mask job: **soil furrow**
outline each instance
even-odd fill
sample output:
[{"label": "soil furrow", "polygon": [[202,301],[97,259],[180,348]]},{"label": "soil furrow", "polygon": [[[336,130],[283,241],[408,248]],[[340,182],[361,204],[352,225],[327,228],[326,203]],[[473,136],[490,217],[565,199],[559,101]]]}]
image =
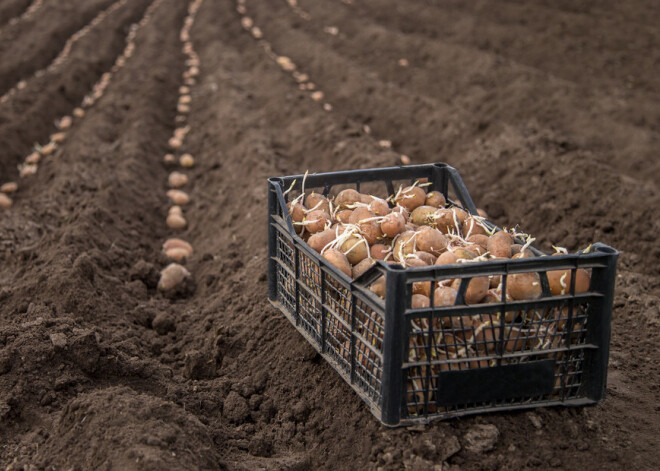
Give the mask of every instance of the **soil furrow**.
[{"label": "soil furrow", "polygon": [[[135,52],[95,107],[91,108],[52,161],[47,162],[24,190],[24,198],[17,201],[17,210],[2,220],[0,233],[5,247],[0,279],[20,281],[22,286],[11,292],[4,291],[0,316],[5,327],[32,321],[32,333],[27,336],[6,330],[2,342],[9,342],[9,352],[20,353],[26,340],[38,341],[37,351],[45,360],[35,364],[29,359],[15,366],[0,378],[3,387],[28,370],[42,369],[27,390],[13,390],[7,401],[11,416],[30,415],[34,423],[50,429],[50,422],[42,420],[51,412],[57,416],[50,439],[40,436],[38,451],[29,443],[1,450],[0,461],[25,458],[48,467],[77,466],[85,470],[112,463],[121,469],[128,453],[144,454],[144,446],[160,447],[136,442],[122,429],[127,440],[122,454],[115,455],[111,443],[105,456],[90,457],[89,439],[95,443],[98,430],[71,429],[66,423],[79,408],[67,405],[71,397],[96,397],[92,390],[103,385],[101,394],[126,404],[126,412],[130,417],[145,407],[163,407],[164,401],[150,395],[160,390],[163,395],[167,389],[156,386],[166,371],[135,356],[148,357],[156,334],[140,339],[154,313],[148,302],[149,271],[140,270],[139,258],[158,258],[157,241],[164,233],[162,188],[166,173],[159,160],[164,149],[157,144],[166,142],[174,116],[179,76],[183,68],[177,37],[186,6],[173,0],[166,0],[155,10],[150,22],[137,35]],[[181,459],[209,468],[218,467],[212,452],[186,457],[186,450],[202,436],[186,429],[187,436],[168,441],[171,448],[180,451]],[[199,430],[202,425],[177,406],[158,420],[157,429],[164,430],[191,419]],[[68,338],[66,359],[60,369],[50,367],[47,361],[58,348],[56,331]],[[130,388],[106,388],[107,373],[97,377],[97,370],[114,371],[115,382],[149,392],[139,396]],[[22,426],[18,421],[15,427],[3,428],[3,441],[14,443]],[[158,455],[143,456],[146,461],[175,462],[173,453],[164,450]],[[33,259],[33,269],[51,274],[43,279],[32,270],[17,269],[25,259]],[[70,452],[53,459],[52,451],[67,441]],[[44,396],[36,410],[29,403],[36,393]],[[32,227],[37,220],[45,230],[34,233],[20,229]],[[153,387],[139,387],[140,378],[152,378]],[[101,299],[107,309],[103,312],[92,306]],[[117,320],[112,313],[126,311],[125,319]],[[119,327],[125,331],[119,339],[112,331]],[[77,437],[68,441],[69,432]]]},{"label": "soil furrow", "polygon": [[[647,154],[658,132],[651,92],[659,81],[647,76],[648,88],[616,93],[618,80],[650,60],[636,49],[615,73],[600,60],[622,54],[622,45],[609,42],[623,37],[637,47],[645,32],[636,37],[629,26],[651,12],[648,0],[635,0],[624,7],[592,2],[500,2],[501,8],[455,1],[295,0],[205,0],[195,17],[187,17],[190,1],[157,0],[120,69],[111,64],[125,46],[127,26],[143,13],[147,3],[132,1],[77,44],[66,67],[33,80],[0,109],[1,176],[15,176],[17,160],[55,129],[52,122],[70,112],[93,87],[100,97],[73,125],[53,156],[43,158],[36,175],[19,180],[12,207],[0,213],[0,469],[254,470],[259,469],[481,470],[488,469],[658,469],[657,438],[660,355],[660,272],[657,268],[660,194],[652,179],[658,169]],[[619,260],[606,400],[596,407],[539,409],[521,413],[488,414],[394,430],[382,427],[355,393],[267,300],[266,177],[288,174],[398,165],[402,151],[419,162],[446,161],[458,168],[475,200],[499,224],[519,223],[545,246],[551,241],[576,250],[597,239],[624,250]],[[168,152],[192,154],[195,165],[186,169],[186,229],[175,234],[195,247],[185,264],[193,277],[179,293],[158,291],[159,270],[170,263],[160,245],[173,231],[167,228]],[[573,32],[581,25],[592,29],[554,44],[544,18]],[[497,433],[482,451],[469,447],[485,425]],[[576,62],[559,74],[542,62],[547,58]],[[325,94],[315,102],[308,81],[290,71],[292,63]],[[561,50],[571,38],[584,45],[562,60]],[[179,147],[171,145],[175,129],[190,125]],[[200,71],[187,89],[178,87],[195,66]],[[573,77],[581,61],[597,69]],[[97,80],[113,69],[107,88],[98,88]],[[599,38],[603,25],[612,25],[609,38]],[[243,16],[244,7],[259,29]],[[378,142],[392,139],[393,150]]]},{"label": "soil furrow", "polygon": [[[198,308],[180,307],[188,313],[176,326],[185,332],[178,345],[181,349],[180,358],[215,358],[221,365],[220,376],[234,386],[225,385],[223,395],[234,390],[247,397],[281,397],[283,392],[288,398],[276,400],[273,420],[283,424],[263,423],[262,408],[250,413],[258,424],[252,444],[264,443],[268,457],[283,459],[288,456],[314,467],[343,469],[348,461],[351,468],[368,466],[369,444],[379,433],[369,415],[345,385],[336,383],[335,373],[325,364],[316,365],[308,346],[278,314],[264,313],[265,303],[240,294],[250,290],[257,279],[264,283],[261,260],[265,253],[265,233],[255,233],[250,223],[254,212],[237,208],[235,195],[242,194],[256,177],[285,173],[291,168],[318,170],[316,164],[329,161],[317,149],[332,150],[333,168],[345,168],[364,139],[337,135],[338,129],[325,123],[345,119],[334,114],[324,115],[306,99],[295,106],[278,104],[277,96],[282,95],[295,104],[298,93],[272,65],[260,58],[240,36],[238,26],[224,23],[217,30],[224,32],[223,41],[237,45],[235,51],[204,36],[199,36],[203,63],[216,70],[217,51],[222,50],[222,60],[230,70],[219,69],[217,77],[206,77],[202,85],[205,101],[218,95],[219,102],[199,116],[194,109],[192,117],[225,130],[222,134],[201,136],[192,130],[190,140],[201,147],[196,152],[202,159],[195,181],[199,187],[219,187],[218,196],[194,191],[195,201],[189,212],[195,221],[206,219],[191,230],[192,242],[203,250],[202,262],[193,265],[199,284],[193,303]],[[242,449],[245,437],[240,427],[226,431],[232,444],[228,459],[237,469],[249,469],[261,463],[257,457],[248,457]],[[294,431],[281,435],[296,419],[286,413],[299,407],[310,412],[310,420],[328,432],[317,435],[315,428],[305,434]],[[245,194],[245,207],[253,208],[263,204],[265,192],[257,187]],[[246,371],[257,377],[267,364],[269,381],[265,387],[257,380],[245,381]],[[289,385],[301,374],[314,376],[316,384]],[[451,432],[445,423],[429,432],[433,440]],[[362,154],[360,161],[384,163],[389,156],[374,157]],[[360,124],[347,121],[344,127],[346,134],[354,136]],[[320,416],[317,408],[334,411],[335,417]],[[221,12],[204,14],[200,18],[220,18]],[[258,69],[259,84],[252,83],[250,77]],[[276,365],[268,360],[274,357],[287,359]],[[224,237],[215,237],[218,221]],[[514,427],[522,427],[526,419],[522,415]],[[315,450],[312,455],[299,454],[310,448]],[[238,73],[239,64],[245,64],[246,72]],[[323,391],[322,406],[319,402],[318,391]],[[253,161],[255,166],[245,166],[246,161]],[[295,364],[295,358],[302,358],[301,363]],[[300,155],[305,160],[291,160]],[[259,325],[252,325],[256,315]],[[294,154],[283,151],[294,148]],[[206,335],[196,325],[202,325]]]},{"label": "soil furrow", "polygon": [[22,79],[29,77],[37,71],[46,67],[57,55],[62,48],[67,38],[88,23],[102,10],[109,6],[115,0],[89,0],[81,1],[77,0],[73,2],[45,2],[35,15],[30,18],[3,29],[0,35],[0,96]]},{"label": "soil furrow", "polygon": [[555,12],[559,12],[578,15],[585,17],[594,17],[617,18],[626,25],[634,23],[647,27],[654,27],[654,21],[660,14],[660,9],[657,3],[652,0],[644,0],[635,5],[636,8],[629,8],[624,4],[620,2],[577,2],[570,0],[536,0],[532,1],[518,0],[505,0],[505,3],[531,5],[538,8],[542,11],[549,10]]},{"label": "soil furrow", "polygon": [[105,71],[109,70],[117,57],[123,50],[129,25],[140,20],[151,0],[140,0],[129,2],[117,10],[109,14],[98,28],[94,28],[83,38],[73,46],[68,59],[61,67],[49,70],[45,74],[28,81],[25,87],[6,102],[0,105],[0,144],[5,149],[0,160],[0,174],[7,179],[15,178],[18,173],[17,166],[31,151],[35,143],[43,143],[56,129],[53,121],[69,113],[77,106]]},{"label": "soil furrow", "polygon": [[[138,156],[144,153],[154,153],[164,141],[172,123],[176,93],[176,75],[180,67],[178,47],[160,51],[157,44],[161,39],[144,33],[144,38],[136,40],[136,51],[125,68],[120,70],[104,96],[71,131],[70,136],[60,149],[23,188],[14,210],[3,219],[3,234],[14,234],[14,227],[29,226],[29,221],[39,219],[49,229],[33,240],[28,232],[16,231],[2,270],[9,270],[28,253],[35,254],[37,249],[56,248],[57,253],[63,254],[79,241],[77,236],[65,237],[73,220],[84,219],[86,229],[100,228],[106,225],[108,219],[141,226],[143,234],[150,234],[153,229],[160,226],[153,211],[143,214],[134,211],[131,204],[119,205],[116,214],[109,213],[107,208],[115,198],[133,198],[151,201],[156,209],[162,206],[160,194],[149,196],[150,192],[162,187],[162,180],[157,182],[154,173],[167,174],[156,154],[151,161],[145,161]],[[125,243],[136,249],[143,239],[129,241],[121,231],[116,232],[97,230],[95,236],[81,242],[88,242],[87,249],[95,248],[107,250],[112,246],[119,250],[126,249]],[[154,18],[160,21],[149,24],[151,30],[181,19],[177,13]],[[149,180],[140,175],[156,165],[158,172],[149,172]],[[83,195],[89,198],[90,204],[83,206],[77,204]],[[173,90],[171,102],[163,98],[168,90]],[[94,167],[107,167],[105,171],[93,172]],[[147,60],[152,64],[148,69],[141,65]],[[33,293],[38,293],[38,284],[32,284]],[[67,313],[71,310],[61,305],[61,309]]]},{"label": "soil furrow", "polygon": [[[384,71],[379,79],[436,100],[464,107],[473,115],[479,114],[482,120],[478,125],[485,130],[481,135],[499,132],[500,123],[517,124],[536,119],[544,126],[559,130],[571,140],[598,153],[603,164],[613,162],[612,149],[624,149],[629,160],[617,170],[653,184],[660,173],[660,167],[654,158],[656,143],[660,137],[660,116],[653,105],[655,94],[641,92],[623,93],[619,90],[597,88],[595,83],[578,84],[554,78],[552,74],[562,67],[553,68],[550,75],[544,70],[502,59],[499,53],[480,50],[471,44],[454,41],[449,34],[430,40],[417,34],[398,33],[373,22],[373,18],[383,14],[383,7],[356,14],[357,7],[329,8],[324,4],[310,4],[311,22],[299,22],[291,15],[282,28],[287,29],[294,23],[299,23],[298,28],[329,48],[365,67]],[[467,87],[478,89],[483,93],[483,98],[475,103],[457,102],[456,97]],[[341,34],[336,38],[322,31],[325,25],[340,26]],[[285,17],[285,8],[277,3],[268,6],[277,9],[268,13],[272,17]],[[552,104],[544,108],[537,106],[537,96],[553,96]],[[398,65],[399,58],[406,58],[411,66],[403,67]],[[595,115],[609,118],[604,124],[602,119],[595,125]],[[354,44],[369,44],[369,53]],[[456,19],[452,24],[460,25],[466,22]],[[306,42],[301,42],[296,49],[304,49]],[[490,105],[485,110],[482,105],[485,101]],[[402,148],[407,153],[413,150]]]},{"label": "soil furrow", "polygon": [[4,25],[13,21],[17,21],[20,16],[25,12],[33,1],[34,0],[9,0],[0,4],[0,27],[4,26]]},{"label": "soil furrow", "polygon": [[[577,83],[588,83],[596,79],[604,85],[632,88],[659,93],[652,78],[657,60],[657,29],[653,21],[643,23],[633,20],[624,20],[619,10],[620,2],[592,4],[589,12],[573,12],[566,9],[549,8],[531,3],[501,2],[497,4],[466,4],[462,2],[429,2],[412,1],[397,5],[397,15],[389,15],[386,1],[372,0],[368,2],[357,2],[349,8],[355,13],[360,11],[376,18],[389,28],[405,32],[416,31],[431,39],[442,38],[453,43],[467,45],[491,52]],[[608,69],[608,74],[595,76],[584,71]],[[592,35],[583,35],[584,30],[591,31]],[[648,18],[654,18],[653,12],[649,12]],[[636,70],[631,79],[630,69]],[[424,15],[419,15],[420,8],[424,10]]]},{"label": "soil furrow", "polygon": [[[463,167],[468,184],[473,183],[473,175],[482,175],[475,167],[475,153],[479,162],[485,162],[494,151],[480,148],[479,139],[506,142],[508,148],[495,151],[508,157],[502,164],[502,168],[521,169],[506,173],[504,169],[497,177],[507,176],[512,182],[511,188],[502,187],[495,181],[471,185],[477,199],[504,225],[521,224],[524,229],[534,234],[549,250],[549,242],[563,244],[575,249],[597,239],[613,244],[624,250],[636,250],[642,243],[647,250],[656,251],[652,241],[653,226],[633,229],[640,239],[628,246],[628,233],[611,220],[623,221],[630,210],[638,212],[637,202],[641,191],[646,200],[657,201],[660,197],[655,186],[643,186],[619,176],[606,162],[599,163],[598,170],[585,173],[593,176],[589,182],[575,181],[576,186],[586,185],[595,188],[628,187],[620,193],[629,201],[611,210],[613,203],[605,201],[614,195],[594,193],[588,205],[576,204],[568,194],[544,194],[542,201],[534,202],[534,196],[526,193],[527,187],[514,183],[516,178],[528,178],[531,167],[536,169],[533,178],[552,188],[564,179],[562,169],[575,165],[590,167],[600,160],[596,149],[582,148],[560,132],[550,132],[530,117],[521,124],[534,135],[511,137],[511,123],[497,123],[492,130],[485,131],[479,128],[488,126],[473,117],[502,107],[498,100],[480,92],[476,101],[465,103],[443,96],[437,98],[416,93],[416,87],[402,83],[396,87],[380,78],[378,72],[370,72],[378,63],[368,58],[362,61],[345,53],[343,47],[335,51],[303,31],[285,27],[287,22],[277,18],[278,14],[287,15],[286,6],[273,10],[271,5],[260,4],[264,9],[255,10],[257,20],[268,17],[269,21],[262,25],[266,38],[276,37],[272,44],[277,53],[289,56],[305,70],[310,72],[312,79],[320,85],[337,111],[369,124],[379,138],[391,139],[397,148],[419,161],[446,161]],[[560,227],[562,221],[575,221],[572,233],[547,229],[547,210],[557,208],[552,217]],[[539,162],[522,164],[525,154],[538,146],[553,150],[555,163],[537,151]],[[642,262],[640,269],[653,273],[659,273],[655,264]],[[653,208],[648,207],[642,214],[655,220]],[[608,221],[596,216],[606,212],[614,213]],[[524,109],[526,101],[510,109]],[[514,200],[506,205],[490,202]],[[511,90],[508,96],[520,96]],[[538,207],[546,207],[546,211],[539,211]],[[455,87],[457,93],[463,88]]]},{"label": "soil furrow", "polygon": [[[192,201],[186,211],[190,224],[184,235],[195,247],[196,253],[190,265],[198,286],[192,299],[176,303],[176,339],[171,352],[161,357],[166,364],[171,364],[177,373],[194,380],[200,392],[214,391],[219,397],[203,408],[189,398],[185,409],[197,411],[201,420],[216,412],[217,401],[226,402],[219,423],[209,425],[214,434],[223,431],[226,441],[220,450],[231,469],[254,469],[259,466],[319,466],[319,458],[306,450],[315,447],[323,457],[332,444],[323,444],[324,433],[295,431],[295,420],[289,412],[298,404],[310,409],[314,420],[325,420],[319,407],[323,398],[310,395],[313,384],[290,386],[301,366],[306,374],[317,376],[330,392],[330,407],[337,410],[337,417],[328,424],[328,435],[342,427],[343,420],[356,414],[375,428],[364,407],[356,400],[345,407],[343,398],[351,394],[347,386],[336,383],[336,374],[327,366],[313,361],[311,350],[277,312],[268,307],[264,297],[244,294],[252,290],[265,288],[265,275],[262,260],[265,255],[265,231],[255,230],[265,197],[265,179],[271,175],[291,172],[298,168],[308,168],[313,171],[360,166],[360,156],[377,165],[390,163],[396,156],[378,149],[371,138],[354,134],[359,124],[325,112],[304,93],[297,90],[281,72],[246,35],[242,35],[240,25],[229,14],[232,2],[205,2],[193,30],[193,38],[203,64],[202,80],[195,90],[187,145],[197,157],[197,163],[192,172]],[[234,416],[230,404],[238,392],[255,406],[249,414],[256,424],[255,437],[251,438],[244,430],[250,420]],[[324,464],[329,467],[338,466],[347,453],[338,453]],[[208,134],[203,130],[209,125],[224,132]],[[347,448],[354,438],[342,440]],[[362,438],[362,446],[367,447],[368,438]],[[274,364],[270,358],[284,358]]]}]

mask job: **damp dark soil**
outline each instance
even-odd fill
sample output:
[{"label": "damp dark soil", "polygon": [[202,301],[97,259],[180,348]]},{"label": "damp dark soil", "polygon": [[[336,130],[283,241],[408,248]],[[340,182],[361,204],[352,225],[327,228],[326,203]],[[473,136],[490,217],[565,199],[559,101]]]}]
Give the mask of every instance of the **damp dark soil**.
[{"label": "damp dark soil", "polygon": [[[246,8],[275,52],[290,57],[324,93],[333,110],[327,112],[278,67],[242,27],[233,0],[205,0],[190,32],[201,61],[199,82],[194,87],[185,149],[197,158],[190,172],[188,226],[181,235],[196,248],[187,264],[195,285],[185,296],[165,298],[156,290],[157,274],[167,263],[159,248],[174,233],[165,224],[168,169],[161,163],[175,125],[178,92],[185,61],[179,36],[189,2],[164,0],[137,34],[134,54],[112,79],[103,97],[76,123],[57,152],[42,163],[36,175],[20,180],[12,209],[0,211],[0,469],[227,469],[231,470],[280,469],[495,470],[532,469],[660,469],[660,354],[657,347],[660,341],[660,203],[659,8],[654,1],[506,1],[487,3],[409,0],[298,0],[299,11],[282,1],[246,0]],[[266,177],[398,164],[402,152],[416,163],[446,162],[459,169],[475,201],[501,225],[519,225],[547,249],[551,243],[576,250],[598,240],[620,249],[606,399],[597,406],[482,415],[393,430],[381,426],[350,388],[266,299]],[[77,43],[65,67],[39,76],[72,35],[112,2],[76,0],[69,8],[47,0],[29,21],[4,22],[0,30],[0,93],[26,79],[26,86],[0,106],[0,183],[18,178],[17,166],[37,142],[44,143],[55,130],[54,119],[71,112],[122,51],[130,25],[140,20],[150,1],[128,1]],[[479,452],[470,439],[488,430],[491,443]],[[14,1],[5,10],[18,17],[27,3]],[[377,144],[390,139],[396,152]]]}]

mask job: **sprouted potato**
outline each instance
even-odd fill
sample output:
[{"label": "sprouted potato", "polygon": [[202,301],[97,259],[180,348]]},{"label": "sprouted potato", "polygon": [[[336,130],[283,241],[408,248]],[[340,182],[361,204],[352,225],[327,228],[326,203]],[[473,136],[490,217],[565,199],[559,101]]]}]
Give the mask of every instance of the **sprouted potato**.
[{"label": "sprouted potato", "polygon": [[[445,195],[435,190],[427,192],[425,183],[416,182],[406,188],[400,187],[387,198],[362,193],[354,189],[345,189],[333,196],[305,190],[286,205],[296,231],[310,247],[349,278],[355,279],[384,263],[420,270],[426,267],[480,263],[491,260],[505,260],[536,257],[530,248],[533,238],[512,230],[500,230],[486,220],[487,216],[483,210],[470,214],[447,199]],[[452,332],[439,335],[438,346],[456,358],[465,358],[486,352],[493,354],[503,332],[505,352],[513,352],[532,347],[526,338],[524,322],[516,311],[508,309],[501,321],[497,314],[462,316],[445,315],[434,320],[434,329],[451,328]],[[468,279],[463,301],[466,305],[535,300],[544,295],[538,272],[508,274],[505,293],[500,273],[487,276],[475,275]],[[461,277],[432,281],[415,281],[410,285],[411,308],[455,306],[462,281]],[[570,294],[571,270],[555,270],[547,272],[551,295]],[[581,293],[589,290],[590,278],[587,270],[576,270],[575,293]],[[381,276],[368,286],[381,299],[386,299],[385,276]],[[489,360],[476,359],[464,362],[466,367],[484,367],[489,365]],[[553,326],[544,325],[535,329],[554,329],[559,332],[565,327],[558,322]],[[183,262],[190,257],[172,251]],[[537,337],[545,332],[532,332]]]}]

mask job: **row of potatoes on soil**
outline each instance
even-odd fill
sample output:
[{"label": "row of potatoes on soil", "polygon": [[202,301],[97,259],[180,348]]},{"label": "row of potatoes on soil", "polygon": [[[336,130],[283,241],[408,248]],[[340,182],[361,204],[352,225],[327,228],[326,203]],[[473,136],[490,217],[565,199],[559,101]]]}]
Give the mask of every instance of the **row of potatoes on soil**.
[{"label": "row of potatoes on soil", "polygon": [[[136,46],[135,42],[138,31],[148,23],[153,15],[155,9],[164,1],[157,0],[147,8],[146,13],[140,21],[130,26],[126,39],[126,45],[122,52],[115,60],[110,70],[102,74],[89,93],[85,95],[80,105],[72,110],[71,115],[65,115],[55,121],[57,132],[50,135],[48,142],[42,145],[36,144],[33,149],[18,166],[19,178],[27,178],[36,174],[40,165],[44,159],[54,156],[60,147],[64,144],[77,120],[81,120],[86,116],[87,110],[97,103],[105,93],[116,73],[126,65],[128,59],[132,57]],[[46,71],[52,71],[66,64],[75,43],[87,35],[112,13],[127,3],[127,0],[120,0],[101,12],[88,24],[73,34],[67,41],[63,49],[46,70],[41,70],[35,73],[35,77],[42,76]],[[20,189],[17,182],[11,181],[0,184],[0,209],[10,209],[13,204],[13,196]],[[27,80],[21,80],[0,98],[0,103],[6,102],[20,90],[24,89],[27,85]]]}]

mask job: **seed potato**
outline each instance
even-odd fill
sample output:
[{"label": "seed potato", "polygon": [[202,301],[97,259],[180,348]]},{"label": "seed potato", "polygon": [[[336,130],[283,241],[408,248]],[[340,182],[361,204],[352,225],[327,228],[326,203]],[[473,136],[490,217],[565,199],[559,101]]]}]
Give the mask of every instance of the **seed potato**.
[{"label": "seed potato", "polygon": [[366,272],[370,268],[375,264],[375,260],[371,258],[366,258],[352,268],[352,278],[355,279]]},{"label": "seed potato", "polygon": [[8,182],[0,186],[0,192],[7,194],[11,194],[16,192],[18,189],[18,184],[15,182]]},{"label": "seed potato", "polygon": [[348,206],[351,206],[360,201],[360,193],[353,189],[345,189],[338,193],[335,199],[335,205],[342,209],[347,209]]},{"label": "seed potato", "polygon": [[380,222],[380,228],[382,232],[385,236],[393,238],[404,231],[406,222],[404,216],[397,212],[392,212],[383,217],[385,218]]},{"label": "seed potato", "polygon": [[530,272],[528,273],[521,273],[509,275],[507,278],[507,295],[516,300],[532,300],[540,298],[542,294],[542,289],[538,273]]},{"label": "seed potato", "polygon": [[412,211],[418,207],[424,204],[426,200],[426,194],[422,188],[416,186],[414,187],[408,187],[402,190],[399,194],[395,200],[396,204],[405,208],[409,211]]},{"label": "seed potato", "polygon": [[163,245],[163,251],[165,251],[176,248],[184,249],[190,257],[193,253],[193,249],[191,245],[187,242],[181,239],[177,238],[169,238]]},{"label": "seed potato", "polygon": [[169,174],[168,180],[169,186],[173,188],[179,188],[185,186],[188,182],[188,178],[185,174],[175,171]]},{"label": "seed potato", "polygon": [[368,257],[368,245],[365,239],[356,235],[352,235],[345,240],[341,246],[340,250],[347,258],[351,265],[355,265]]},{"label": "seed potato", "polygon": [[447,249],[448,242],[444,235],[438,230],[427,226],[423,226],[418,229],[416,237],[416,245],[419,250],[438,256]]},{"label": "seed potato", "polygon": [[166,220],[166,225],[172,229],[178,230],[182,230],[186,228],[187,222],[183,216],[178,214],[169,214]]},{"label": "seed potato", "polygon": [[424,205],[431,206],[437,208],[444,208],[446,205],[446,198],[441,192],[437,191],[430,191],[426,196]]},{"label": "seed potato", "polygon": [[373,259],[378,260],[384,260],[391,252],[390,246],[383,244],[375,244],[370,248],[370,253]]},{"label": "seed potato", "polygon": [[306,230],[313,234],[325,230],[330,224],[331,218],[329,214],[323,210],[314,210],[307,213],[303,222],[304,226]]},{"label": "seed potato", "polygon": [[451,306],[455,304],[457,295],[457,290],[449,286],[440,286],[435,289],[434,294],[434,306]]},{"label": "seed potato", "polygon": [[326,197],[321,194],[313,192],[305,197],[305,205],[311,210],[322,210],[331,215],[331,210],[329,201]]},{"label": "seed potato", "polygon": [[330,248],[323,253],[323,257],[331,264],[333,265],[349,277],[353,276],[352,275],[352,269],[350,264],[347,258],[343,253],[336,249]]},{"label": "seed potato", "polygon": [[426,308],[430,307],[430,298],[424,295],[420,294],[413,294],[412,297],[411,302],[411,306],[413,309]]},{"label": "seed potato", "polygon": [[167,195],[170,199],[175,205],[187,205],[190,201],[188,194],[180,190],[172,189],[167,191]]},{"label": "seed potato", "polygon": [[[553,271],[548,271],[547,274],[549,284],[552,295],[561,295],[570,294],[571,278],[572,280],[571,270],[557,270]],[[590,277],[588,272],[583,269],[576,270],[575,293],[580,293],[587,292],[590,287]]]},{"label": "seed potato", "polygon": [[189,278],[191,274],[182,265],[175,263],[171,263],[166,268],[161,271],[160,278],[157,286],[158,290],[164,292],[172,290],[176,288],[183,283],[185,279]]},{"label": "seed potato", "polygon": [[12,199],[4,193],[0,193],[0,209],[10,209],[13,203]]},{"label": "seed potato", "polygon": [[307,242],[310,246],[313,249],[317,252],[320,253],[323,248],[331,242],[336,239],[335,229],[330,228],[311,235]]}]

